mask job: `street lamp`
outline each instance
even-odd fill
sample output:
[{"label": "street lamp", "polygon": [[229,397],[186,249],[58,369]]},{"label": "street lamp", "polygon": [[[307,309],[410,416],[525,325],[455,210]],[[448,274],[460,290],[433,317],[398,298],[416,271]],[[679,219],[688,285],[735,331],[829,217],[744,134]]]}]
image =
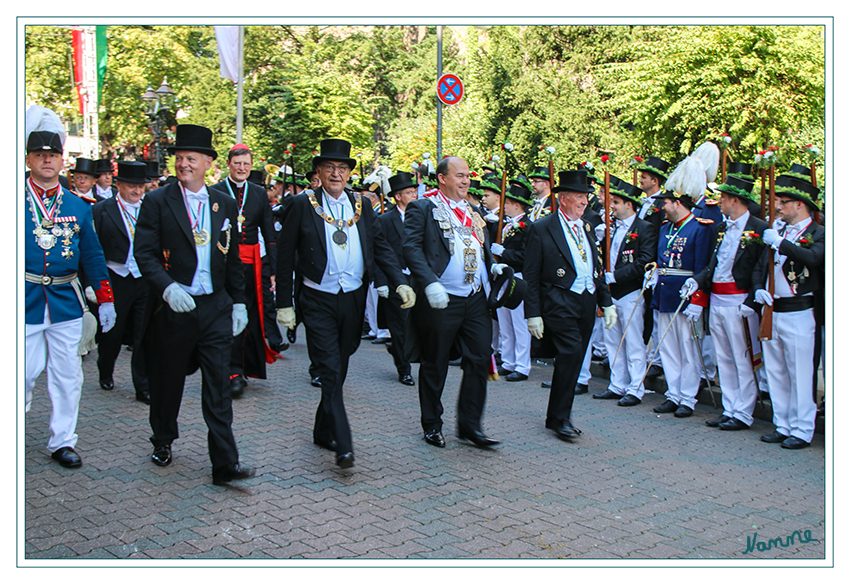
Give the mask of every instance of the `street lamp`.
[{"label": "street lamp", "polygon": [[145,92],[141,97],[145,104],[145,113],[149,120],[149,127],[154,139],[154,157],[158,166],[158,171],[161,175],[166,167],[161,145],[165,138],[165,132],[169,124],[169,118],[173,116],[172,110],[174,106],[175,94],[166,81],[168,77],[164,77],[160,86],[155,92],[150,84]]}]

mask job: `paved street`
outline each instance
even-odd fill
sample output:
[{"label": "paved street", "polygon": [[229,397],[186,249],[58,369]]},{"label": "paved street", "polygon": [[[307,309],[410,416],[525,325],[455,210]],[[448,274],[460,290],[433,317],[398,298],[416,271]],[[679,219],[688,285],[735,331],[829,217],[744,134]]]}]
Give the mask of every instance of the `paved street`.
[{"label": "paved street", "polygon": [[50,405],[42,375],[25,426],[25,537],[25,559],[96,559],[341,559],[350,561],[365,559],[713,559],[823,559],[833,554],[825,517],[824,435],[817,434],[811,448],[793,452],[757,439],[774,428],[760,419],[746,432],[721,432],[702,423],[720,413],[701,403],[692,418],[680,419],[651,412],[664,398],[649,391],[641,406],[626,408],[590,397],[605,386],[595,378],[588,394],[576,396],[573,421],[584,433],[577,444],[564,444],[543,426],[548,391],[539,386],[552,375],[549,367],[535,365],[528,382],[490,382],[484,431],[503,443],[492,451],[478,450],[454,436],[459,367],[451,367],[443,399],[446,449],[426,446],[420,430],[417,390],[397,383],[392,360],[383,347],[364,342],[352,360],[344,395],[354,437],[356,465],[347,471],[336,468],[332,454],[312,444],[311,428],[320,390],[310,386],[302,327],[297,341],[269,371],[269,380],[252,380],[243,398],[234,403],[234,428],[242,462],[257,466],[258,476],[230,487],[213,487],[200,404],[200,373],[187,379],[173,464],[163,468],[151,464],[147,406],[135,401],[129,377],[130,351],[121,351],[113,392],[98,389],[95,353],[84,359],[85,380],[78,429],[82,469],[63,469],[46,454]]}]

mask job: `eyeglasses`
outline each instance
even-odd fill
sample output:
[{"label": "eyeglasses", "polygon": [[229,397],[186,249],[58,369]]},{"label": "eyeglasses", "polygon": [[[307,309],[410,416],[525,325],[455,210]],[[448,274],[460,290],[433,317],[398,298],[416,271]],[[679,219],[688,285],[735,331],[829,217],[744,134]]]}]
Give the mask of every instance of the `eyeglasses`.
[{"label": "eyeglasses", "polygon": [[794,200],[782,199],[780,199],[777,201],[777,205],[782,206],[794,202]]},{"label": "eyeglasses", "polygon": [[249,169],[252,165],[252,163],[250,162],[230,162],[229,164],[232,166],[240,168],[249,167]]},{"label": "eyeglasses", "polygon": [[323,164],[319,166],[329,172],[327,173],[333,174],[338,172],[340,174],[350,171],[350,167],[346,165],[337,165]]}]

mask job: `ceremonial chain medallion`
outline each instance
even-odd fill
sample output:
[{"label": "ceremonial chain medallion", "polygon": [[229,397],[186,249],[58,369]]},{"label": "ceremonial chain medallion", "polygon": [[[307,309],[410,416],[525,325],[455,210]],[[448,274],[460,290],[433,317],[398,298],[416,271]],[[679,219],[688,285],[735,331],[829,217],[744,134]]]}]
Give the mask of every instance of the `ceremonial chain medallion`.
[{"label": "ceremonial chain medallion", "polygon": [[79,226],[75,223],[73,229],[69,224],[74,218],[58,218],[54,222],[54,217],[58,214],[62,203],[63,190],[60,188],[55,196],[53,204],[49,209],[37,194],[32,194],[28,188],[25,192],[29,203],[33,221],[35,228],[32,232],[39,247],[46,251],[51,250],[56,245],[58,238],[63,238],[62,243],[63,247],[62,257],[69,260],[73,255],[73,251],[69,248],[72,244],[71,238],[75,232],[79,232]]},{"label": "ceremonial chain medallion", "polygon": [[[332,236],[332,241],[342,249],[346,248],[348,237],[347,233],[343,231],[344,227],[350,227],[358,222],[361,216],[362,206],[361,196],[357,193],[353,193],[355,200],[355,208],[353,218],[345,220],[344,215],[344,206],[342,212],[343,214],[341,218],[337,219],[331,215],[325,212],[324,208],[320,206],[316,200],[315,195],[313,191],[305,191],[312,206],[317,214],[328,223],[337,227],[337,229]],[[328,207],[330,210],[330,203]],[[345,195],[345,192],[341,196]]]},{"label": "ceremonial chain medallion", "polygon": [[[463,254],[464,278],[464,283],[469,284],[474,283],[475,275],[478,270],[478,255],[472,244],[473,235],[479,242],[483,242],[483,227],[479,225],[463,225],[457,216],[453,217],[454,213],[450,211],[449,206],[443,198],[444,197],[440,192],[440,196],[434,196],[430,198],[435,206],[433,210],[433,217],[439,224],[444,236],[448,241],[451,255],[454,253],[454,240],[453,231],[459,235],[464,246]],[[468,217],[464,210],[464,216],[472,224],[472,219]],[[483,245],[482,247],[482,259],[483,257]]]}]

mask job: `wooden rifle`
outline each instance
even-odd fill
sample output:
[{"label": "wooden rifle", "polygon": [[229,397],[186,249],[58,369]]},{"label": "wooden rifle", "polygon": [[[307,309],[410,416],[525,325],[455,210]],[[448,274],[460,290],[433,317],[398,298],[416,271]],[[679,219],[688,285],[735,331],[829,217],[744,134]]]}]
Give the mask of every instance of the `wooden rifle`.
[{"label": "wooden rifle", "polygon": [[[765,304],[762,311],[761,318],[761,322],[758,335],[760,341],[771,340],[772,336],[772,324],[773,306]],[[775,195],[774,172],[774,166],[770,166],[768,172],[768,194],[769,216],[772,225],[775,219]],[[772,300],[775,292],[775,268],[774,264],[775,258],[775,251],[771,245],[768,251],[768,285],[767,290]]]}]

